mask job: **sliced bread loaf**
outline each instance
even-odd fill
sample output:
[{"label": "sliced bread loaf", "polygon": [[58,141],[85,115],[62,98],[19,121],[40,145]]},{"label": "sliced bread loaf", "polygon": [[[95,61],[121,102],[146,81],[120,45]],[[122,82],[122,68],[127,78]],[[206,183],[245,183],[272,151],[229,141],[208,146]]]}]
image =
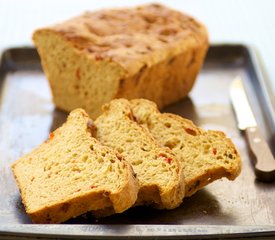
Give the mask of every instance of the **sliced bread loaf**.
[{"label": "sliced bread loaf", "polygon": [[162,208],[171,209],[176,207],[181,203],[184,196],[184,178],[179,163],[169,148],[164,147],[160,147],[152,137],[148,130],[142,127],[134,121],[129,101],[125,99],[116,99],[103,106],[103,114],[97,118],[95,122],[96,130],[93,135],[103,143],[117,150],[132,166],[140,183],[140,189],[138,196],[137,205],[142,204],[150,204],[158,208]]},{"label": "sliced bread loaf", "polygon": [[57,223],[65,221],[70,218],[77,216],[89,211],[107,208],[111,208],[116,212],[122,212],[132,206],[136,202],[139,185],[135,177],[131,166],[116,152],[108,147],[104,146],[91,136],[92,122],[83,110],[78,109],[71,112],[65,124],[50,134],[49,139],[34,150],[17,161],[13,164],[12,169],[21,193],[22,200],[29,215],[34,223]]},{"label": "sliced bread loaf", "polygon": [[234,180],[239,174],[241,170],[241,162],[240,157],[232,141],[221,131],[206,131],[196,126],[192,122],[177,115],[166,113],[160,113],[155,103],[144,99],[136,99],[131,101],[132,110],[136,121],[142,125],[147,127],[155,139],[163,146],[169,147],[177,157],[182,165],[186,183],[185,195],[189,196],[193,194],[201,188],[219,178],[226,177],[231,180]]},{"label": "sliced bread loaf", "polygon": [[189,93],[202,66],[208,47],[208,36],[206,27],[194,18],[159,4],[148,4],[132,8],[110,9],[88,12],[53,26],[44,27],[34,32],[33,39],[41,59],[42,66],[50,84],[55,105],[59,108],[68,111],[80,106],[86,110],[93,119],[101,114],[101,106],[113,99],[121,97],[129,99],[143,97],[155,101],[160,108],[174,102],[184,97]]}]

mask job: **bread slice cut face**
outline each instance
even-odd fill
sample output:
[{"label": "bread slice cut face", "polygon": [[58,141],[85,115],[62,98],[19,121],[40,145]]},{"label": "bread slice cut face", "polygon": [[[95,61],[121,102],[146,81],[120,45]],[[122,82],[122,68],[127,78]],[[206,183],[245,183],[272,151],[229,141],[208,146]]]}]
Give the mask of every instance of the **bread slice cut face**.
[{"label": "bread slice cut face", "polygon": [[169,148],[159,146],[147,129],[141,126],[136,122],[134,120],[130,103],[127,99],[116,99],[103,106],[103,114],[97,118],[95,122],[96,130],[94,135],[99,141],[116,150],[131,164],[135,172],[140,183],[140,190],[138,194],[137,205],[144,204],[148,204],[158,208],[172,209],[180,205],[184,196],[184,177],[182,173],[182,170],[177,159]]},{"label": "bread slice cut face", "polygon": [[174,114],[166,113],[160,113],[155,103],[144,99],[131,100],[131,106],[134,117],[138,123],[147,128],[157,142],[163,146],[170,148],[180,162],[185,176],[185,195],[190,196],[206,185],[214,181],[223,177],[233,180],[240,174],[241,168],[241,161],[239,153],[231,140],[221,131],[206,131],[198,127],[191,121]]},{"label": "bread slice cut face", "polygon": [[18,160],[11,166],[21,193],[22,198],[26,211],[29,215],[34,223],[59,223],[80,215],[88,211],[110,208],[115,212],[119,213],[124,211],[130,207],[136,202],[139,185],[131,166],[115,151],[107,146],[103,146],[100,142],[93,138],[91,132],[93,124],[86,113],[81,109],[77,109],[70,113],[66,123],[49,135],[49,139],[35,149]]}]

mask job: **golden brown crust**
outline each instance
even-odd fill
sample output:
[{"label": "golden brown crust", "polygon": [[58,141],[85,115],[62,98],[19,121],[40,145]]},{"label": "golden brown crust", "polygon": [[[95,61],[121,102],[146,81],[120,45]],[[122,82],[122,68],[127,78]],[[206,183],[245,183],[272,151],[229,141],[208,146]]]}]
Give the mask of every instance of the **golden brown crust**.
[{"label": "golden brown crust", "polygon": [[120,64],[126,69],[130,76],[136,74],[144,65],[150,67],[166,59],[171,59],[175,56],[181,53],[190,47],[195,46],[208,45],[207,31],[203,24],[191,17],[187,15],[163,6],[159,4],[148,4],[137,8],[102,10],[94,12],[87,12],[80,16],[54,26],[50,29],[61,35],[68,41],[72,43],[76,48],[95,59],[100,59],[107,58]]},{"label": "golden brown crust", "polygon": [[[80,196],[74,199],[71,199],[65,202],[61,202],[52,206],[46,206],[42,208],[37,211],[30,211],[32,212],[26,211],[32,220],[33,223],[60,223],[65,221],[71,218],[78,216],[91,210],[104,208],[108,207],[114,207],[109,197],[104,197],[104,191],[101,191],[97,193],[95,192]],[[24,197],[22,194],[22,200]]]},{"label": "golden brown crust", "polygon": [[[187,15],[158,4],[148,4],[141,7],[120,9],[102,10],[95,12],[87,12],[80,16],[56,25],[38,30],[32,36],[41,58],[43,68],[50,82],[56,106],[67,111],[77,107],[82,107],[94,118],[99,116],[101,106],[114,98],[146,98],[156,102],[160,108],[177,101],[189,93],[202,66],[208,47],[208,35],[205,26],[193,18]],[[110,78],[105,83],[106,75]]]}]

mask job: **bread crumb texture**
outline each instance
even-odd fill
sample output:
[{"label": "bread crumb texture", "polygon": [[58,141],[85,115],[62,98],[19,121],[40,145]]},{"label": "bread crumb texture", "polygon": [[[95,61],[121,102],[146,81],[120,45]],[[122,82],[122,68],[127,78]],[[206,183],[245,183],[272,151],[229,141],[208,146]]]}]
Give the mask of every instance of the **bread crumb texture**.
[{"label": "bread crumb texture", "polygon": [[239,153],[231,140],[221,131],[206,131],[194,125],[192,121],[183,118],[177,115],[166,113],[160,113],[155,103],[144,99],[131,100],[133,114],[137,122],[147,128],[159,144],[170,148],[180,162],[185,178],[185,195],[190,196],[203,187],[217,179],[225,177],[232,181],[240,174],[241,168],[241,161]]},{"label": "bread crumb texture", "polygon": [[129,101],[125,99],[112,100],[109,104],[104,105],[102,115],[95,120],[96,130],[95,136],[99,141],[117,150],[132,166],[140,182],[140,190],[138,196],[137,204],[150,204],[158,208],[164,208],[171,209],[176,207],[181,203],[184,196],[184,179],[182,171],[178,161],[175,156],[169,148],[159,146],[147,129],[144,128],[135,122]]},{"label": "bread crumb texture", "polygon": [[78,107],[82,107],[94,118],[100,115],[102,105],[112,99],[121,97],[130,99],[144,97],[156,102],[160,108],[185,97],[191,89],[200,70],[208,47],[208,36],[206,28],[202,23],[189,16],[159,4],[148,4],[133,8],[111,9],[89,12],[55,25],[36,30],[33,35],[33,41],[36,46],[42,62],[42,66],[50,84],[56,106],[66,111],[70,111]]},{"label": "bread crumb texture", "polygon": [[130,166],[118,153],[108,147],[104,146],[91,136],[91,129],[93,124],[84,110],[78,109],[70,113],[66,123],[49,135],[49,139],[44,142],[37,148],[14,163],[12,168],[20,190],[23,202],[27,211],[34,223],[58,223],[79,215],[88,211],[112,207],[115,212],[122,212],[134,204],[136,200],[139,187],[138,183]]}]

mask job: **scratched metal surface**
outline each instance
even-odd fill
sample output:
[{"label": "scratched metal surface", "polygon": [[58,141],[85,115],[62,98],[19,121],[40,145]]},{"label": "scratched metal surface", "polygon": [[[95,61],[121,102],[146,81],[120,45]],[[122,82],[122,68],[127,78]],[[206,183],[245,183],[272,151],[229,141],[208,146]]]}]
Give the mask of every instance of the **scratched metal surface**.
[{"label": "scratched metal surface", "polygon": [[[66,114],[54,108],[48,84],[40,68],[39,60],[33,49],[15,49],[6,53],[2,61],[0,75],[0,235],[12,232],[43,233],[47,234],[68,233],[83,236],[102,236],[109,231],[111,236],[127,237],[148,234],[152,236],[163,236],[167,234],[166,230],[175,236],[188,235],[188,236],[216,234],[230,234],[237,233],[244,234],[270,231],[270,235],[275,235],[275,183],[264,184],[255,179],[245,140],[237,128],[235,117],[229,99],[229,86],[233,78],[238,75],[244,79],[246,84],[257,120],[265,136],[269,141],[271,147],[275,149],[275,135],[274,108],[272,104],[266,107],[266,96],[262,91],[262,84],[259,79],[259,72],[255,71],[255,63],[245,46],[215,46],[211,48],[205,65],[189,97],[163,110],[175,113],[191,119],[198,125],[207,129],[216,129],[224,131],[235,143],[241,154],[243,165],[242,174],[233,182],[223,179],[216,181],[191,197],[184,199],[182,205],[176,209],[167,211],[163,210],[157,210],[147,207],[140,207],[131,209],[122,214],[101,219],[94,219],[88,214],[69,221],[64,224],[45,228],[30,224],[30,220],[25,213],[17,186],[12,175],[10,165],[17,159],[45,140],[50,132],[64,122]],[[118,232],[114,230],[118,224],[120,228]],[[274,102],[274,96],[270,96],[270,100]],[[67,226],[71,226],[70,231]],[[199,232],[199,228],[204,230]]]}]

